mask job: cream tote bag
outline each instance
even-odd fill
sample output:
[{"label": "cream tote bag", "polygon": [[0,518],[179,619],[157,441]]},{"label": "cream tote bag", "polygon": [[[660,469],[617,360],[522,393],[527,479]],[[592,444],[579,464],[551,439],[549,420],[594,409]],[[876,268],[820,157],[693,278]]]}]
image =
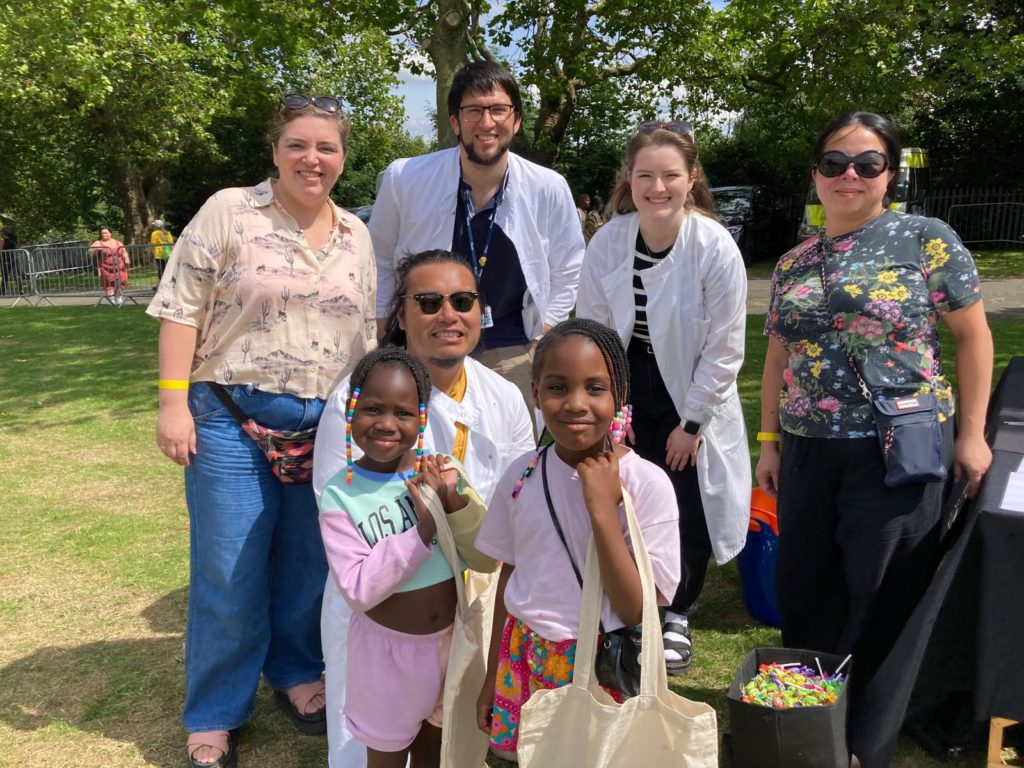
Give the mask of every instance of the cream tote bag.
[{"label": "cream tote bag", "polygon": [[485,591],[471,603],[467,603],[465,586],[461,574],[456,546],[439,499],[432,489],[422,486],[421,493],[437,524],[437,539],[456,576],[455,580],[458,597],[458,602],[444,691],[441,760],[441,768],[481,768],[486,757],[489,737],[476,727],[476,702],[485,678],[487,656],[497,579],[491,579]]},{"label": "cream tote bag", "polygon": [[596,684],[595,662],[602,591],[597,553],[592,536],[589,542],[584,574],[579,633],[573,682],[558,689],[539,689],[522,708],[517,752],[520,768],[553,768],[557,766],[580,768],[718,768],[718,746],[716,712],[710,705],[688,700],[668,690],[652,567],[630,497],[623,488],[623,497],[630,535],[643,588],[643,641],[641,651],[641,682],[639,694],[619,705]]}]

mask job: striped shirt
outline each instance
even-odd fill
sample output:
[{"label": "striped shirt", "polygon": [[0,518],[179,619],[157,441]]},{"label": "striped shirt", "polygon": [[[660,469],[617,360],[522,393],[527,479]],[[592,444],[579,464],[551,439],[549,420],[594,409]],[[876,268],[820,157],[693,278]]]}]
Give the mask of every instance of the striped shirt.
[{"label": "striped shirt", "polygon": [[633,288],[635,303],[635,321],[631,337],[649,344],[651,340],[647,316],[647,296],[641,277],[641,272],[656,265],[672,250],[673,245],[661,251],[650,252],[642,236],[638,229],[635,247],[633,270]]}]

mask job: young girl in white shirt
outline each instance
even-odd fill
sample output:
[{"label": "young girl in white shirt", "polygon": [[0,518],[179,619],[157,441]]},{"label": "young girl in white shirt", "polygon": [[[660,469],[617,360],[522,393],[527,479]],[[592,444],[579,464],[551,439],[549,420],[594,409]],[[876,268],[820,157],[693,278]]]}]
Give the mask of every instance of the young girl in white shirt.
[{"label": "young girl in white shirt", "polygon": [[[565,686],[572,680],[581,593],[572,563],[582,570],[589,538],[593,533],[606,595],[601,620],[606,632],[641,623],[642,588],[629,543],[621,489],[630,493],[653,565],[660,602],[673,595],[680,577],[678,512],[672,486],[665,472],[620,443],[629,428],[628,367],[623,346],[614,331],[594,321],[577,319],[563,322],[544,335],[535,352],[532,376],[532,396],[555,443],[512,463],[500,482],[475,542],[478,550],[503,562],[495,611],[486,681],[478,700],[478,726],[491,734],[491,749],[507,756],[516,751],[520,710],[535,689]],[[555,526],[555,518],[565,537],[564,545]],[[619,691],[608,691],[620,701]]]},{"label": "young girl in white shirt", "polygon": [[[452,568],[436,542],[437,527],[419,492],[419,485],[429,485],[440,497],[461,557],[467,566],[493,572],[495,561],[477,554],[471,546],[485,509],[480,498],[467,483],[461,468],[445,455],[426,456],[423,447],[430,382],[424,365],[403,348],[388,345],[372,351],[354,368],[346,417],[347,466],[327,482],[320,499],[320,523],[332,578],[354,611],[348,631],[347,695],[344,710],[349,731],[367,747],[367,768],[404,768],[410,755],[412,768],[439,766],[443,692],[457,599]],[[353,441],[364,454],[353,462],[351,448]]]}]

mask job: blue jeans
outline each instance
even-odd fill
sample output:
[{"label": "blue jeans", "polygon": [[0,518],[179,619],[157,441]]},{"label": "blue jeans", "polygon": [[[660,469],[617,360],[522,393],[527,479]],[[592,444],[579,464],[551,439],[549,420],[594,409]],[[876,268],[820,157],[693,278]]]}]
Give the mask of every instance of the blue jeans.
[{"label": "blue jeans", "polygon": [[[187,402],[195,421],[197,450],[184,474],[191,529],[190,552],[191,575],[186,633],[184,725],[189,732],[234,729],[251,718],[261,671],[270,686],[279,690],[319,679],[324,667],[320,636],[321,598],[328,570],[318,523],[318,512],[311,484],[285,487],[271,472],[266,457],[204,382],[192,385]],[[250,386],[226,387],[242,410],[261,424],[274,429],[299,430],[318,424],[325,401],[262,392]]]}]

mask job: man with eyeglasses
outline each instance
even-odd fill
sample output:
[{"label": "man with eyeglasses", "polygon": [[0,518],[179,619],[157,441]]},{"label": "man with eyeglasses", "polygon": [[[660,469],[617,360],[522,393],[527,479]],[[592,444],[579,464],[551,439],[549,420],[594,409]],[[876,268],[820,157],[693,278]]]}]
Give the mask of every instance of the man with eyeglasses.
[{"label": "man with eyeglasses", "polygon": [[477,357],[483,364],[514,382],[530,403],[530,369],[533,346],[546,329],[567,318],[575,302],[584,246],[573,196],[565,180],[555,172],[525,160],[508,150],[522,122],[521,96],[516,81],[505,68],[489,61],[467,63],[457,72],[448,96],[449,121],[460,145],[423,156],[398,160],[385,170],[369,224],[378,266],[378,333],[394,289],[394,271],[401,259],[411,253],[437,248],[450,249],[465,256],[471,264],[481,298],[483,350]]}]

